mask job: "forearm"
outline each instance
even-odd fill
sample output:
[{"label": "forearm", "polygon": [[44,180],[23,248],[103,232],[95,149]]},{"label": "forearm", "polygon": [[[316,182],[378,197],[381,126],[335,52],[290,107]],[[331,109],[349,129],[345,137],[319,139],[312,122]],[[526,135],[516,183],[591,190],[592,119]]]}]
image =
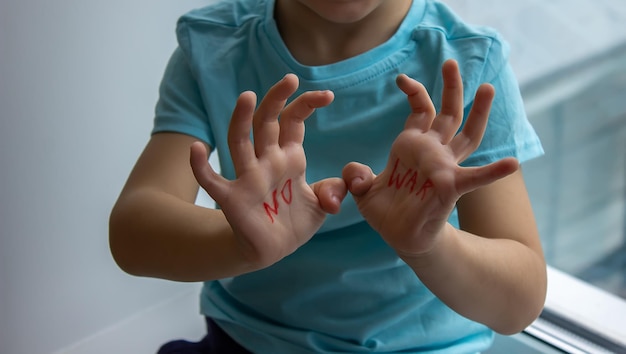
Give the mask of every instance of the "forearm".
[{"label": "forearm", "polygon": [[402,257],[415,272],[420,279],[434,294],[455,311],[468,318],[484,324],[501,333],[508,334],[519,332],[533,321],[538,315],[543,307],[546,289],[546,268],[542,257],[522,243],[508,239],[490,239],[477,236],[455,228],[447,224],[439,241],[432,251],[422,257],[416,258]]},{"label": "forearm", "polygon": [[123,270],[133,275],[154,277],[180,281],[205,281],[243,274],[255,270],[253,262],[243,256],[236,242],[231,228],[221,211],[200,207],[163,192],[146,189],[125,194],[117,203],[111,214],[110,223],[110,247],[115,260]]}]

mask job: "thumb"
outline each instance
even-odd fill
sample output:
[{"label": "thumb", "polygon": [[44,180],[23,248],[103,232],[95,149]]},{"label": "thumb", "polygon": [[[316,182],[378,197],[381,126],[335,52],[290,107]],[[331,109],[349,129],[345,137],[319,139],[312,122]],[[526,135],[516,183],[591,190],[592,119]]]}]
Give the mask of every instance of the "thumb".
[{"label": "thumb", "polygon": [[208,162],[208,154],[206,146],[200,142],[194,142],[190,148],[190,163],[193,174],[198,183],[216,202],[222,199],[222,185],[225,180],[222,176],[215,172],[211,165]]},{"label": "thumb", "polygon": [[340,178],[327,178],[310,185],[319,201],[320,206],[326,213],[335,214],[339,212],[340,210],[341,203],[347,194],[347,188],[344,181]]},{"label": "thumb", "polygon": [[355,162],[350,162],[343,168],[342,175],[343,179],[345,182],[349,191],[355,197],[359,197],[367,193],[371,187],[376,176],[369,166]]},{"label": "thumb", "polygon": [[470,167],[462,169],[462,177],[458,180],[456,188],[460,195],[470,192],[480,187],[490,184],[515,172],[519,169],[519,163],[517,159],[510,157],[508,157],[484,166],[478,167]]}]

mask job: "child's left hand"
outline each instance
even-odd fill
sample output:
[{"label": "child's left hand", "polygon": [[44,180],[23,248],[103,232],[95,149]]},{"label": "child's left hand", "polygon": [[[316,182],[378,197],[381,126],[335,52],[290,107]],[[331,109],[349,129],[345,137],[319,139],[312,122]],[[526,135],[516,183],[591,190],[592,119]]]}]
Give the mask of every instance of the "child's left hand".
[{"label": "child's left hand", "polygon": [[368,222],[399,255],[411,257],[426,254],[434,247],[457,201],[462,195],[509,175],[518,169],[518,161],[513,158],[506,158],[482,167],[463,167],[459,166],[480,144],[485,130],[494,93],[493,87],[485,84],[478,89],[471,111],[461,132],[457,134],[463,118],[463,88],[458,66],[455,61],[447,61],[442,68],[444,85],[441,112],[437,115],[427,91],[420,83],[401,74],[397,79],[397,85],[407,96],[412,109],[403,131],[397,138],[392,147],[387,165],[383,172],[377,176],[367,166],[353,162],[344,167],[343,176],[356,202],[361,213]]}]

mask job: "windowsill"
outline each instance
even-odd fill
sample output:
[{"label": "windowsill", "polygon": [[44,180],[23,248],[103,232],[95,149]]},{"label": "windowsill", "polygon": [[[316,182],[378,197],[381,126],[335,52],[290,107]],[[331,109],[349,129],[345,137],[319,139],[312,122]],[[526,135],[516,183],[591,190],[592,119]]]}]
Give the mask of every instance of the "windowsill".
[{"label": "windowsill", "polygon": [[[525,332],[568,353],[577,353],[600,352],[604,351],[611,352],[610,348],[606,348],[606,343],[626,349],[626,302],[617,296],[584,282],[552,267],[548,267],[548,291],[545,309],[564,320],[566,326],[560,326],[549,319],[541,317],[530,326]],[[588,336],[580,333],[580,329],[590,335]]]}]

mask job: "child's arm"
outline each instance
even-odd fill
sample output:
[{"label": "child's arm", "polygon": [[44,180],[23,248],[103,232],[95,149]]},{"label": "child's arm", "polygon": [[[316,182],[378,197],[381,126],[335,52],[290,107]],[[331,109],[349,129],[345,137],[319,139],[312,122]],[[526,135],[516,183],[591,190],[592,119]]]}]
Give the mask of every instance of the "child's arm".
[{"label": "child's arm", "polygon": [[[110,223],[110,245],[114,258],[123,269],[131,274],[164,278],[183,281],[196,281],[216,279],[237,275],[266,267],[288,255],[309,239],[320,227],[327,213],[336,213],[347,192],[343,180],[338,178],[324,180],[309,186],[305,179],[305,159],[302,143],[304,136],[304,121],[315,109],[329,104],[333,98],[332,92],[305,92],[285,107],[286,101],[297,90],[298,82],[294,75],[288,75],[271,89],[255,112],[256,97],[250,92],[242,94],[233,113],[228,139],[237,179],[229,182],[214,172],[208,163],[207,147],[188,136],[171,133],[155,134],[136,164],[111,214]],[[208,209],[194,205],[199,182],[223,210]],[[254,144],[250,139],[251,124],[254,128]]]},{"label": "child's arm", "polygon": [[[456,134],[463,117],[463,93],[462,82],[455,62],[450,61],[443,65],[444,88],[441,112],[438,116],[423,85],[405,76],[398,77],[398,85],[407,94],[412,110],[404,130],[394,142],[387,167],[376,177],[367,166],[353,163],[346,166],[343,175],[364,217],[398,253],[429,289],[451,308],[468,318],[481,322],[502,333],[514,333],[521,330],[537,317],[543,306],[546,289],[546,270],[537,230],[521,173],[515,159],[507,158],[483,167],[464,168],[459,166],[480,144],[485,129],[494,92],[490,85],[481,86],[476,95],[470,114],[462,131]],[[454,206],[458,205],[461,230],[453,228],[447,221]]]}]

